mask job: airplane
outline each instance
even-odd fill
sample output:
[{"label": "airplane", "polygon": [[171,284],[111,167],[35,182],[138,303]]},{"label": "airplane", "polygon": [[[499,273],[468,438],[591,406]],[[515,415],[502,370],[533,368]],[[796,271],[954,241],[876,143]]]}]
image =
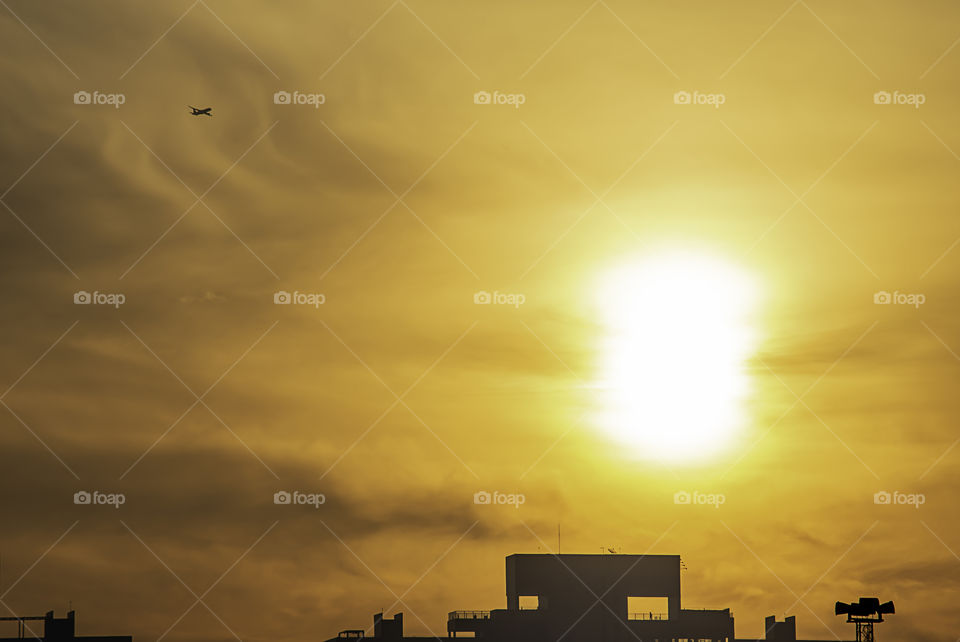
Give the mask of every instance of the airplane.
[{"label": "airplane", "polygon": [[211,110],[212,112],[212,108],[199,109],[195,107],[187,105],[192,111],[192,115],[196,116],[200,115],[204,115],[212,117]]}]

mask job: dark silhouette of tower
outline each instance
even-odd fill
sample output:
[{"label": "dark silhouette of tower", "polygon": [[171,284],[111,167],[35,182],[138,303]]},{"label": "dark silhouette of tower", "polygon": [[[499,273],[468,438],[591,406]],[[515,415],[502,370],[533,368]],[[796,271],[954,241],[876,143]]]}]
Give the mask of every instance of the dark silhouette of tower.
[{"label": "dark silhouette of tower", "polygon": [[883,615],[896,613],[892,600],[881,604],[880,599],[873,597],[862,597],[857,601],[849,604],[838,601],[835,606],[835,615],[847,614],[847,623],[856,623],[856,642],[874,642],[874,624],[883,622]]}]

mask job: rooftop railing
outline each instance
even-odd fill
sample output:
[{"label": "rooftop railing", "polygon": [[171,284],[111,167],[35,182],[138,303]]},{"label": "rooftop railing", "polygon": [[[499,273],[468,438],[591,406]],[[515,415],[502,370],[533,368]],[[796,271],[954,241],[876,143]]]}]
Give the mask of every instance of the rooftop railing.
[{"label": "rooftop railing", "polygon": [[668,613],[650,612],[640,612],[638,613],[628,613],[627,618],[629,620],[668,620]]},{"label": "rooftop railing", "polygon": [[448,620],[475,620],[490,619],[490,611],[453,611],[448,613]]}]

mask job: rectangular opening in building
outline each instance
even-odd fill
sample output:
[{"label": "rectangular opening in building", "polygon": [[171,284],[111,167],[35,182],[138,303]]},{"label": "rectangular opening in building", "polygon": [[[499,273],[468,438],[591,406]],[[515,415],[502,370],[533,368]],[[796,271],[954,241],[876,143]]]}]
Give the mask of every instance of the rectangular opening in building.
[{"label": "rectangular opening in building", "polygon": [[539,597],[538,595],[532,595],[524,596],[518,596],[519,602],[519,610],[536,610],[540,608]]},{"label": "rectangular opening in building", "polygon": [[668,597],[655,597],[627,596],[627,620],[664,620],[668,619]]}]

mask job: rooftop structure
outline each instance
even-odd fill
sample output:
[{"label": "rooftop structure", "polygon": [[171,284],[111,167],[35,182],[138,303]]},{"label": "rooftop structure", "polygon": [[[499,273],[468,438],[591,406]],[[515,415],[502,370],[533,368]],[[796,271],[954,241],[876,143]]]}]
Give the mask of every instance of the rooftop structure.
[{"label": "rooftop structure", "polygon": [[[645,642],[682,642],[693,641],[726,642],[752,642],[735,636],[734,619],[730,609],[684,609],[681,602],[681,561],[678,555],[515,554],[506,557],[506,608],[489,610],[459,610],[448,612],[447,639],[471,637],[493,642]],[[409,641],[438,639],[433,637],[404,637],[402,612],[391,619],[376,614],[372,630],[353,629],[342,631],[335,640],[365,638]],[[772,615],[766,619],[764,642],[816,642],[796,640],[796,620],[792,616],[779,623]]]},{"label": "rooftop structure", "polygon": [[[0,617],[0,622],[17,623],[17,637],[6,637],[0,638],[0,642],[31,641],[54,642],[69,642],[73,641],[88,642],[132,642],[132,636],[77,636],[75,611],[70,610],[64,618],[56,618],[52,610],[41,616],[8,616]],[[39,626],[35,623],[43,622],[42,633],[36,630]]]}]

